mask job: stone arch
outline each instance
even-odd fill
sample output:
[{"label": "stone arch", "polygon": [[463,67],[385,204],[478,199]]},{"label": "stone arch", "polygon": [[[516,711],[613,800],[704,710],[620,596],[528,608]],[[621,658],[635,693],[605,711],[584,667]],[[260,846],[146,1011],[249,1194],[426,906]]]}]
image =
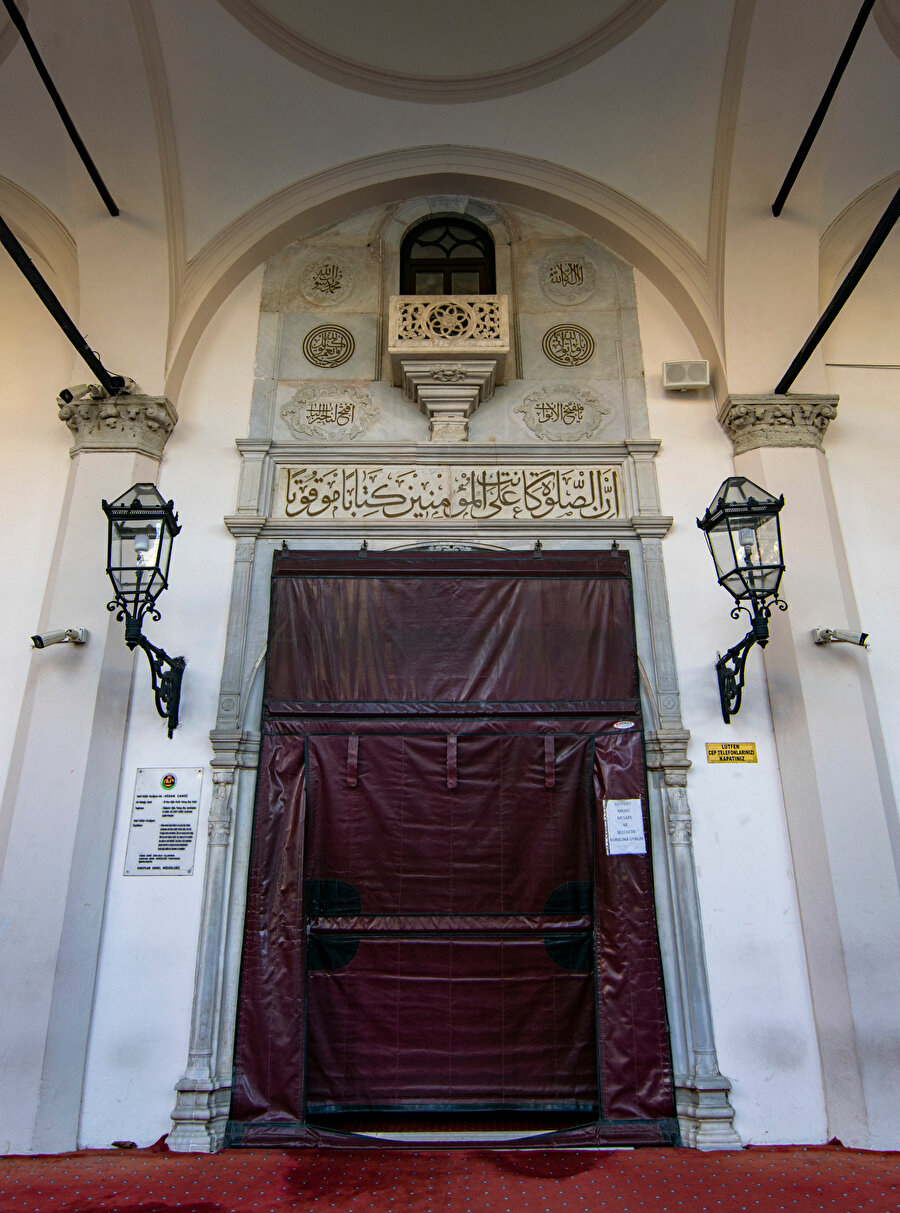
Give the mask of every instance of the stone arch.
[{"label": "stone arch", "polygon": [[494,150],[450,147],[426,147],[375,155],[343,165],[297,183],[262,201],[220,232],[190,261],[183,286],[181,314],[174,328],[166,393],[175,400],[198,339],[221,303],[251,270],[298,238],[377,205],[402,204],[411,197],[460,196],[489,199],[494,207],[518,206],[575,227],[648,276],[679,313],[713,370],[717,387],[724,387],[721,334],[715,318],[713,291],[705,259],[668,224],[626,195],[576,172],[532,158]]}]

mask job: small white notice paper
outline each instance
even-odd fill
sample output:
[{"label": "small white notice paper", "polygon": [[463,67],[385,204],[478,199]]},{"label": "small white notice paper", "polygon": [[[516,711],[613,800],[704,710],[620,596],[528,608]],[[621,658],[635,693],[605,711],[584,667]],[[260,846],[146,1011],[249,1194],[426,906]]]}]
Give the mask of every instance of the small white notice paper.
[{"label": "small white notice paper", "polygon": [[193,870],[203,768],[138,768],[128,839],[124,872],[125,876],[148,875],[191,875]]},{"label": "small white notice paper", "polygon": [[639,798],[633,799],[611,799],[605,801],[605,815],[606,851],[608,855],[639,854],[646,854],[646,847],[641,802]]}]

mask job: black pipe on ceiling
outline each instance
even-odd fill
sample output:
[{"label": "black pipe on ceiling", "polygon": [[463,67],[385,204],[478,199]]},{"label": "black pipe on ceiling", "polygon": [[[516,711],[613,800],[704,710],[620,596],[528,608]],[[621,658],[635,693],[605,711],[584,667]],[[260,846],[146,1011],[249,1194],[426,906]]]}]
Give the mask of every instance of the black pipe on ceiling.
[{"label": "black pipe on ceiling", "polygon": [[783,394],[787,392],[853,291],[900,216],[900,188],[898,188],[884,213],[852,266],[838,288],[810,335],[775,389],[775,394]]},{"label": "black pipe on ceiling", "polygon": [[778,218],[819,130],[845,70],[876,0],[863,0],[862,6],[855,21],[824,94],[805,134],[772,207],[772,214]]},{"label": "black pipe on ceiling", "polygon": [[87,171],[111,216],[118,216],[120,212],[85,145],[57,89],[29,32],[22,16],[14,0],[2,0],[12,22],[19,33],[34,63],[40,77]]},{"label": "black pipe on ceiling", "polygon": [[93,372],[108,395],[114,395],[124,389],[125,381],[123,376],[111,373],[105,368],[97,355],[91,349],[53,291],[29,257],[24,248],[4,220],[0,216],[0,241],[78,353]]}]

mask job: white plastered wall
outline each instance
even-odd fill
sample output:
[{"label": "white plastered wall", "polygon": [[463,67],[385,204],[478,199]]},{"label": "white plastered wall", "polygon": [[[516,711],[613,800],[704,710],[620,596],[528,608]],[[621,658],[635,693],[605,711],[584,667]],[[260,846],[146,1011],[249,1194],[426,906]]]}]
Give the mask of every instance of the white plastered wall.
[{"label": "white plastered wall", "polygon": [[[732,1080],[736,1128],[746,1143],[818,1142],[825,1139],[823,1096],[798,909],[763,667],[758,652],[751,652],[741,713],[726,727],[721,718],[714,664],[717,655],[740,639],[746,626],[729,618],[731,598],[717,586],[705,541],[696,524],[722,480],[734,473],[730,443],[718,425],[712,391],[669,393],[662,389],[662,360],[700,357],[686,328],[670,305],[641,273],[635,274],[651,431],[663,443],[656,461],[662,509],[676,519],[663,545],[684,724],[691,731],[689,793],[693,814],[693,838],[720,1069]],[[757,743],[758,765],[707,764],[705,742],[750,741]],[[790,598],[789,573],[784,594]]]},{"label": "white plastered wall", "polygon": [[[0,531],[0,567],[7,571],[7,581],[0,599],[0,664],[4,672],[4,692],[0,700],[0,799],[2,793],[25,684],[32,660],[58,657],[60,649],[34,653],[29,638],[36,631],[66,484],[71,436],[57,417],[55,402],[58,391],[72,381],[73,350],[24,279],[4,252],[0,261],[0,314],[4,318],[0,335],[0,423],[4,437],[3,474],[0,478],[0,512],[6,524]],[[54,629],[82,626],[78,619],[61,619],[50,624]],[[0,865],[3,851],[3,825],[0,821]],[[60,705],[63,719],[66,705]]]},{"label": "white plastered wall", "polygon": [[[163,621],[147,625],[148,636],[172,655],[185,654],[188,660],[182,692],[182,721],[171,742],[154,708],[146,663],[140,653],[136,658],[129,731],[126,738],[78,1142],[81,1147],[103,1147],[120,1138],[150,1145],[169,1130],[174,1091],[187,1051],[206,844],[205,822],[212,790],[208,733],[214,722],[233,558],[233,543],[221,520],[233,508],[239,464],[233,438],[246,432],[259,313],[261,269],[250,275],[222,306],[197,348],[179,403],[180,419],[165,452],[159,483],[162,494],[173,499],[184,529],[174,545],[170,589],[159,603]],[[194,874],[181,877],[124,877],[124,855],[137,767],[205,767]]]}]

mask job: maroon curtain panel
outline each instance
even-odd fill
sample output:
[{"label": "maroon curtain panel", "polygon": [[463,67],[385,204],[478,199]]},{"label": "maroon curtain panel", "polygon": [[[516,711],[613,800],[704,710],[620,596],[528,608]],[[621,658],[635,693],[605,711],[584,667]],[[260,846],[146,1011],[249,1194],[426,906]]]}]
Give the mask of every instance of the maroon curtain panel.
[{"label": "maroon curtain panel", "polygon": [[229,1141],[250,1144],[340,1144],[348,1140],[323,1128],[330,1113],[375,1112],[560,1111],[584,1122],[557,1142],[670,1140],[674,1108],[649,854],[608,854],[606,812],[609,802],[640,802],[645,840],[649,838],[628,557],[612,554],[408,553],[397,554],[281,553],[275,559],[261,759],[251,859]]}]

